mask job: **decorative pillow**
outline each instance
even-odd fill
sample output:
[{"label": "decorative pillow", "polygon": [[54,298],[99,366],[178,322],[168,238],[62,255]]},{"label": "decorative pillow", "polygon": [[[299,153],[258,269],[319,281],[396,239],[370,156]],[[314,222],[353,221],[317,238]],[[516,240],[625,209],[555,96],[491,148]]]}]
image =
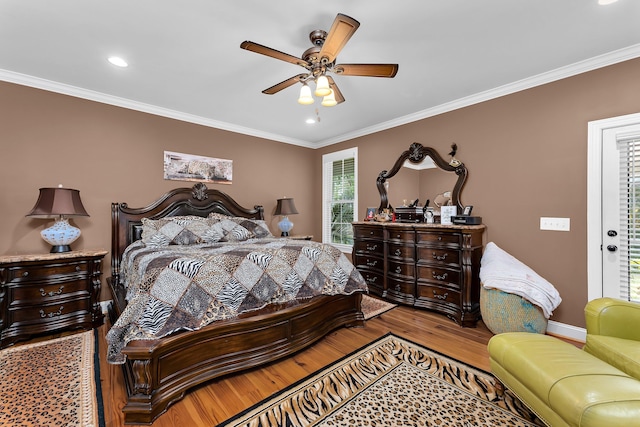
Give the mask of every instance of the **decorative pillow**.
[{"label": "decorative pillow", "polygon": [[217,213],[211,213],[208,218],[219,222],[219,226],[223,229],[224,236],[220,241],[241,241],[253,238],[258,238],[271,237],[273,236],[264,220],[260,220],[229,216]]},{"label": "decorative pillow", "polygon": [[213,227],[211,221],[206,218],[195,216],[175,216],[154,220],[143,218],[142,240],[146,245],[151,246],[185,245],[217,242],[221,240],[224,236],[219,227]]}]

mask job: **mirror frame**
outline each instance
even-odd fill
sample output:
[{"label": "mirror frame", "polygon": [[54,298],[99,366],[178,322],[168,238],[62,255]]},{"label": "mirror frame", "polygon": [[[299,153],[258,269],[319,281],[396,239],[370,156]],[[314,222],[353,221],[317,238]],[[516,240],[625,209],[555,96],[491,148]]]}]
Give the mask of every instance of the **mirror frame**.
[{"label": "mirror frame", "polygon": [[381,202],[378,211],[382,212],[383,209],[394,208],[389,206],[388,195],[384,184],[389,179],[396,175],[407,159],[416,164],[421,162],[428,155],[440,169],[450,172],[455,172],[458,176],[455,186],[452,190],[451,197],[452,204],[457,206],[457,209],[460,215],[464,207],[460,200],[461,191],[467,179],[468,171],[463,163],[454,158],[457,148],[456,144],[452,144],[452,150],[450,154],[452,158],[452,162],[446,162],[432,147],[424,147],[419,143],[415,142],[411,144],[408,150],[404,151],[397,160],[390,171],[385,170],[381,171],[377,179],[376,183],[380,196]]}]

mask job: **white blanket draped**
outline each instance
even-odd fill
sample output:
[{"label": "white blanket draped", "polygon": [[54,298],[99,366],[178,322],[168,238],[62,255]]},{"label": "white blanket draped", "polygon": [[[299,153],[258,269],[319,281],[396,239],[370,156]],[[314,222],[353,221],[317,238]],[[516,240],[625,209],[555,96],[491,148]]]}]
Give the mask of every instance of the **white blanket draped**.
[{"label": "white blanket draped", "polygon": [[546,318],[550,317],[554,309],[563,301],[554,286],[520,261],[500,248],[495,243],[491,242],[486,245],[481,261],[480,279],[484,287],[490,289],[497,289],[509,293],[518,295],[541,308]]}]

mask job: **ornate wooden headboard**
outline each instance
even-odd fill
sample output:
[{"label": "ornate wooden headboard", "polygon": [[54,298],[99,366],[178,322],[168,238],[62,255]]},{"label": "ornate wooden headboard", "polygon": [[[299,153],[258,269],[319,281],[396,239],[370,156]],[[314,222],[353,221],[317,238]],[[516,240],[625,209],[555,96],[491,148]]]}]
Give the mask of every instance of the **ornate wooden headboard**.
[{"label": "ornate wooden headboard", "polygon": [[112,219],[111,279],[111,280],[119,284],[120,265],[122,254],[128,245],[141,238],[142,230],[142,218],[156,219],[173,216],[188,215],[193,215],[205,217],[214,212],[233,216],[257,219],[264,219],[264,210],[262,206],[256,204],[253,209],[244,208],[228,195],[218,190],[208,189],[204,183],[197,183],[191,188],[177,188],[166,193],[157,200],[146,207],[138,208],[129,208],[127,203],[111,203]]}]

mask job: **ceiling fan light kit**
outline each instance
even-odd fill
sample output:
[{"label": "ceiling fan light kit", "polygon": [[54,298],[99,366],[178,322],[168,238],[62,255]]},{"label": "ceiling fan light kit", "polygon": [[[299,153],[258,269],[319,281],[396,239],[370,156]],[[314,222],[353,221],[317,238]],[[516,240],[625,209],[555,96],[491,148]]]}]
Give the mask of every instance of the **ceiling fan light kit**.
[{"label": "ceiling fan light kit", "polygon": [[335,19],[328,33],[322,30],[316,30],[310,33],[309,37],[313,45],[302,54],[301,58],[249,41],[242,42],[240,48],[304,67],[308,73],[299,74],[262,91],[266,94],[272,95],[297,83],[302,83],[298,103],[308,105],[314,102],[308,82],[315,81],[316,87],[314,94],[319,97],[324,97],[320,105],[327,106],[334,106],[345,101],[333,78],[326,73],[348,76],[362,76],[394,78],[398,70],[398,64],[335,64],[337,56],[361,24],[356,20],[344,14],[338,14]]}]

